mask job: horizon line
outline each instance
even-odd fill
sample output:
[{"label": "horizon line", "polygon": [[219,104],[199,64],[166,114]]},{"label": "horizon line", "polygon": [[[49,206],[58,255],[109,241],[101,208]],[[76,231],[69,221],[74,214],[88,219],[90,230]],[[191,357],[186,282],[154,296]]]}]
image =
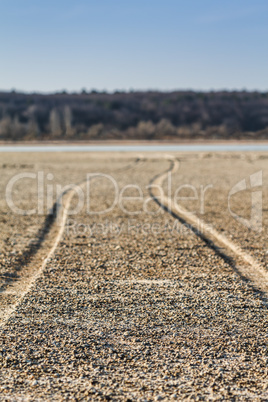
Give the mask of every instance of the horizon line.
[{"label": "horizon line", "polygon": [[69,90],[65,89],[50,91],[33,90],[33,91],[22,90],[13,88],[7,89],[0,89],[0,93],[12,94],[35,95],[58,95],[62,94],[69,95],[94,94],[113,94],[124,93],[128,94],[135,93],[171,93],[180,92],[207,93],[218,93],[222,92],[233,93],[261,93],[263,94],[268,93],[268,89],[261,90],[261,89],[234,88],[202,89],[185,88],[163,89],[152,88],[142,89],[135,88],[123,89],[118,89],[110,90],[93,88],[89,89],[85,88],[81,88],[80,90]]}]

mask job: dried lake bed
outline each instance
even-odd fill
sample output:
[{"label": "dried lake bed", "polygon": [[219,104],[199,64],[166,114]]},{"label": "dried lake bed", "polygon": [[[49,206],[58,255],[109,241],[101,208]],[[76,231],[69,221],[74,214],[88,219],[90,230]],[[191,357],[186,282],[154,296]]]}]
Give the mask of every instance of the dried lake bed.
[{"label": "dried lake bed", "polygon": [[[1,288],[0,341],[1,347],[0,400],[153,400],[258,400],[268,400],[267,309],[268,152],[182,152],[129,152],[1,153],[1,195],[0,276]],[[215,233],[228,240],[225,245],[215,237]],[[188,211],[184,216],[181,209],[174,211],[174,204]],[[214,229],[210,232],[204,229],[204,223]]]}]

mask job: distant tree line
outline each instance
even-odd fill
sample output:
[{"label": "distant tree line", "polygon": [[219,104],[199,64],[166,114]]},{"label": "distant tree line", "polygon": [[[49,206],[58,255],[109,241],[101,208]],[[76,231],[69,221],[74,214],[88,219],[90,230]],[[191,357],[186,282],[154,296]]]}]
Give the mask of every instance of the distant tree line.
[{"label": "distant tree line", "polygon": [[256,139],[268,139],[268,93],[242,91],[238,92],[197,92],[189,91],[159,92],[116,92],[112,94],[93,91],[89,93],[83,91],[78,94],[68,94],[64,92],[49,95],[18,93],[14,92],[0,92],[0,140],[111,140],[115,139],[146,140],[213,139],[249,138]]}]

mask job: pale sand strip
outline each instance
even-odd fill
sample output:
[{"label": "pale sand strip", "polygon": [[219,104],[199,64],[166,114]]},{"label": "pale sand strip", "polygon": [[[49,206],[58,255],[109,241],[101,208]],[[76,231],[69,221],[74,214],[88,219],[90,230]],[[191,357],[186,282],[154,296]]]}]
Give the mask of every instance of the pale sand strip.
[{"label": "pale sand strip", "polygon": [[261,291],[268,293],[268,272],[262,267],[259,264],[252,256],[244,251],[237,245],[226,237],[218,232],[216,229],[206,223],[195,215],[176,203],[169,197],[163,194],[163,191],[161,191],[163,183],[168,177],[168,175],[177,172],[179,168],[179,161],[172,156],[165,157],[170,160],[171,164],[170,168],[162,174],[155,177],[151,182],[150,189],[150,193],[153,199],[160,205],[172,214],[182,219],[185,223],[189,225],[203,238],[214,244],[215,248],[219,245],[224,246],[224,248],[235,254],[235,256],[242,260],[247,264],[236,264],[236,267],[242,276],[247,278]]}]

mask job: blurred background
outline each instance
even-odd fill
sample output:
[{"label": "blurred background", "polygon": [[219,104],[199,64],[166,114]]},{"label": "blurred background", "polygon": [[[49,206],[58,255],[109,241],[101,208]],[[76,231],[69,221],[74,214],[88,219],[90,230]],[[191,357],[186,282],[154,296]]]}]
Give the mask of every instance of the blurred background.
[{"label": "blurred background", "polygon": [[231,139],[268,139],[268,86],[267,81],[268,51],[268,4],[266,0],[227,0],[223,2],[216,0],[138,0],[131,2],[120,0],[63,0],[40,2],[32,0],[0,0],[0,141],[79,140],[88,141],[111,140],[154,140],[177,141]]}]

